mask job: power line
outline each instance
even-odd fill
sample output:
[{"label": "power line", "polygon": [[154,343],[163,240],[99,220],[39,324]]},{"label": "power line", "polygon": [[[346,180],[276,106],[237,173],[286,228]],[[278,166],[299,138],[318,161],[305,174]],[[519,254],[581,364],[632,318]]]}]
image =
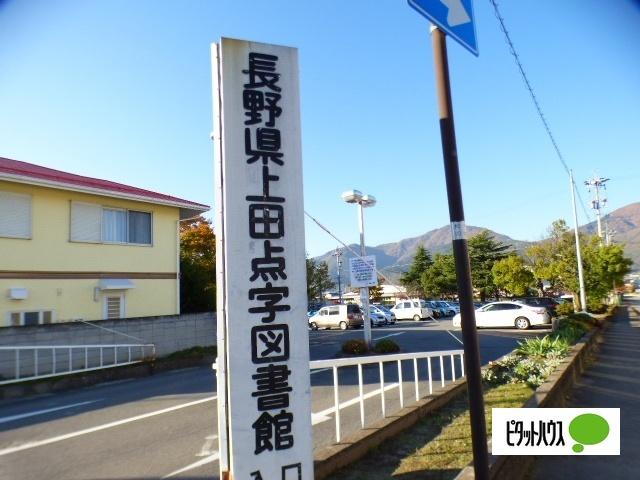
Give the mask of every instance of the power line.
[{"label": "power line", "polygon": [[[494,9],[495,15],[499,23],[509,49],[520,72],[521,76],[528,91],[549,138],[553,146],[558,158],[567,174],[570,175],[570,169],[565,160],[561,152],[536,96],[532,86],[527,76],[519,56],[512,41],[505,24],[504,19],[500,13],[497,0],[489,0]],[[575,189],[587,221],[591,219],[578,189]]]}]

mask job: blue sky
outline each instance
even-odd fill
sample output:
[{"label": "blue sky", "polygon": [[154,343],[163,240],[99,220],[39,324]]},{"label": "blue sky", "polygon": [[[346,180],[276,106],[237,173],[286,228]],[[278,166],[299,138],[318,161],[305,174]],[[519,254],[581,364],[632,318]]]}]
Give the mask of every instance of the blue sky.
[{"label": "blue sky", "polygon": [[[299,48],[306,209],[347,243],[358,242],[356,208],[341,201],[339,193],[352,187],[377,196],[378,205],[366,211],[366,244],[375,245],[418,235],[449,223],[428,23],[402,0],[297,1],[39,0],[0,0],[0,155],[76,173],[113,180],[213,205],[213,167],[210,62],[210,44],[223,36],[291,46]],[[608,177],[608,211],[639,200],[640,170],[640,4],[630,0],[505,0],[500,3],[502,14],[561,150],[580,183],[595,173]],[[555,218],[571,219],[568,179],[546,135],[509,52],[488,0],[474,1],[480,55],[478,59],[452,41],[448,43],[457,138],[467,224],[487,227],[520,240],[539,240]],[[336,247],[336,242],[312,223],[307,222],[307,252],[316,256]],[[579,223],[596,218],[590,209],[588,219],[579,207]],[[581,186],[581,195],[588,207],[589,193]]]}]

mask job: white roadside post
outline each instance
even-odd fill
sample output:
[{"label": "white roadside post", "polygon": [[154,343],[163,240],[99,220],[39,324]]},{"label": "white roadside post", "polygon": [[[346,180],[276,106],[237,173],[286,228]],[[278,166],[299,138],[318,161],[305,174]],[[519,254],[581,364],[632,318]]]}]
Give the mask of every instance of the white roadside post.
[{"label": "white roadside post", "polygon": [[218,351],[217,363],[220,475],[222,479],[270,480],[313,479],[313,468],[308,333],[306,318],[306,281],[298,68],[297,50],[293,48],[223,38],[212,47],[214,120],[216,208]]},{"label": "white roadside post", "polygon": [[[372,345],[372,338],[369,305],[369,287],[377,285],[377,281],[375,261],[375,257],[366,257],[368,259],[373,258],[373,280],[370,275],[365,279],[354,279],[354,264],[352,258],[351,269],[351,287],[360,287],[360,294],[363,311],[364,329],[364,333],[365,341],[370,348]],[[369,195],[363,195],[359,190],[352,190],[342,193],[342,199],[347,203],[358,204],[359,233],[360,235],[360,254],[363,260],[366,255],[366,251],[364,233],[364,215],[363,208],[375,206],[376,202],[375,196]],[[370,265],[369,261],[365,262]]]}]

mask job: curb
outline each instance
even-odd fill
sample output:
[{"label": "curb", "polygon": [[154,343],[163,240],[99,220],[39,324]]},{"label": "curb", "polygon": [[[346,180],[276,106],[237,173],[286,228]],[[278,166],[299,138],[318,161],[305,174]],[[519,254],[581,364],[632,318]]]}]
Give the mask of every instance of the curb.
[{"label": "curb", "polygon": [[[603,332],[610,325],[608,321],[603,323],[599,322],[599,326],[587,333],[572,347],[572,351],[560,364],[544,383],[538,387],[529,400],[524,404],[522,408],[539,408],[564,407],[566,403],[566,397],[587,367],[588,359],[598,348],[598,344],[603,342]],[[496,456],[489,454],[489,479],[498,480],[502,479],[515,480],[525,479],[536,458],[535,456]],[[470,480],[475,479],[473,461],[456,475],[455,480]],[[489,440],[489,449],[491,452],[491,445]]]}]

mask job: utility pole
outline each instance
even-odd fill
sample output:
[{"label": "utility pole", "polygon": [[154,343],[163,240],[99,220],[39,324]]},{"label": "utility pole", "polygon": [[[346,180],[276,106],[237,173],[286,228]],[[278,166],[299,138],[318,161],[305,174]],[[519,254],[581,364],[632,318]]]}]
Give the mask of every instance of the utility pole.
[{"label": "utility pole", "polygon": [[605,241],[605,245],[608,246],[612,244],[613,244],[613,238],[617,231],[610,229],[608,223],[608,214],[604,219],[605,225],[604,229]]},{"label": "utility pole", "polygon": [[603,239],[603,233],[601,221],[601,209],[606,205],[607,199],[605,198],[600,199],[600,188],[606,190],[605,183],[610,180],[607,178],[597,177],[594,173],[594,177],[584,182],[584,184],[588,186],[590,191],[593,186],[595,193],[595,197],[592,201],[592,209],[596,210],[597,226],[597,231],[598,235],[601,240]]},{"label": "utility pole", "polygon": [[580,245],[578,227],[578,222],[575,195],[575,188],[572,170],[569,171],[570,177],[570,184],[572,200],[574,221],[576,250],[577,261],[579,282],[581,311],[586,313],[586,293],[584,281],[582,262]]},{"label": "utility pole", "polygon": [[335,257],[336,257],[337,270],[338,278],[338,285],[339,303],[342,304],[342,300],[341,277],[341,268],[342,262],[341,258],[344,252],[337,247],[336,248],[333,254],[331,255]]},{"label": "utility pole", "polygon": [[481,373],[478,336],[476,330],[475,308],[473,304],[473,292],[468,251],[461,185],[457,152],[445,33],[439,28],[432,26],[431,30],[441,135],[441,139],[452,236],[452,243],[460,304],[462,333],[470,411],[470,418],[475,478],[481,480],[489,480],[487,436]]}]

